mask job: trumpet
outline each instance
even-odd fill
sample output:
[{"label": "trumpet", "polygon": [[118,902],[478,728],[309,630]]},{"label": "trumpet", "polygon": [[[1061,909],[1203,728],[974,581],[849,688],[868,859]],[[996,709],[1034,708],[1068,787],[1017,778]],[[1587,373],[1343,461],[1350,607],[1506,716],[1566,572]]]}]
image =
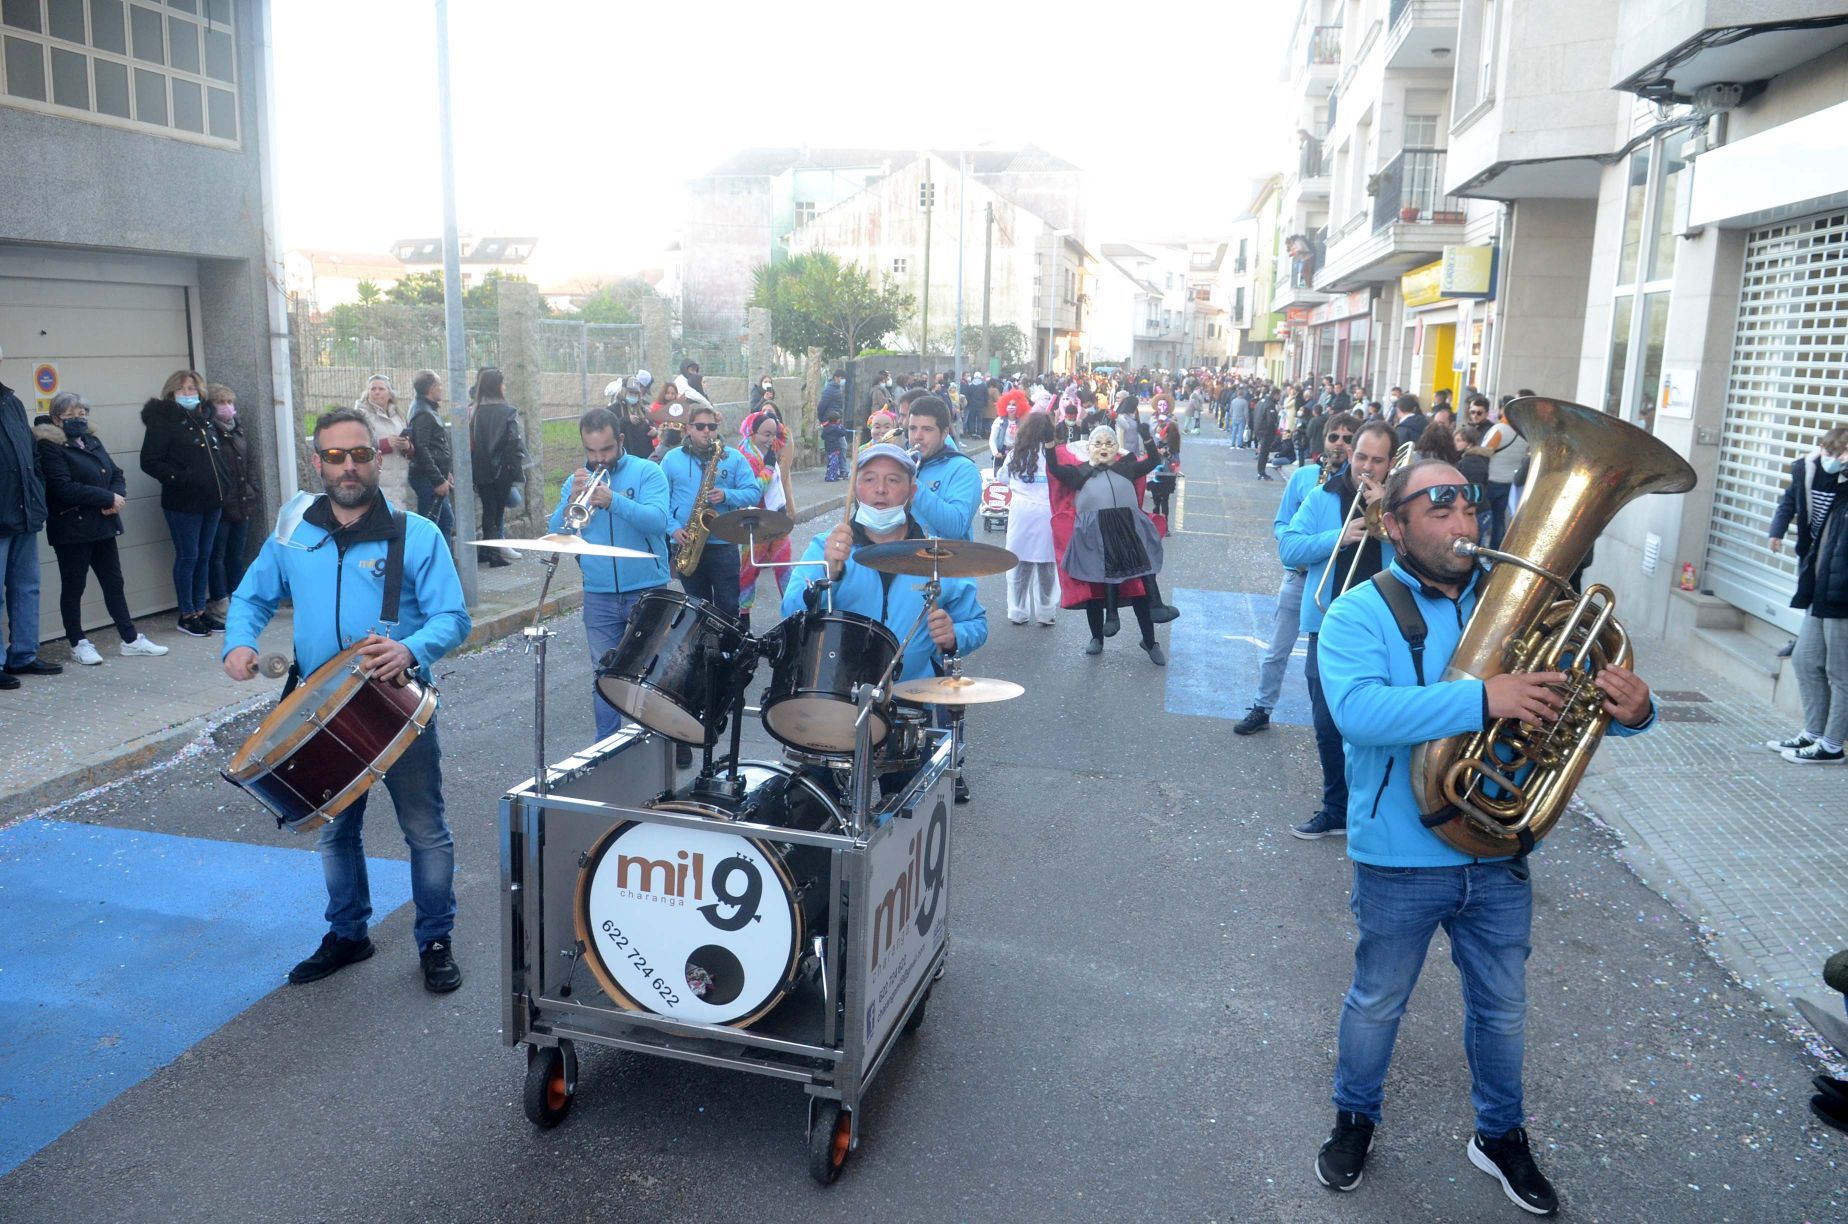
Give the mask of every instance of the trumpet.
[{"label": "trumpet", "polygon": [[588,523],[593,513],[591,498],[598,487],[608,487],[612,475],[607,467],[599,467],[591,476],[583,489],[566,507],[564,517],[564,528],[567,533],[579,534]]},{"label": "trumpet", "polygon": [[[1367,506],[1357,484],[1356,493],[1337,539],[1337,544],[1328,561],[1314,594],[1315,605],[1324,612],[1354,582],[1367,539],[1383,544],[1388,538],[1383,525],[1383,507],[1379,500]],[[1325,604],[1323,597],[1341,548],[1339,540],[1358,512],[1366,524],[1361,542],[1355,547],[1353,558],[1340,586]],[[1414,443],[1401,444],[1395,452],[1389,475],[1410,463],[1414,456]]]}]

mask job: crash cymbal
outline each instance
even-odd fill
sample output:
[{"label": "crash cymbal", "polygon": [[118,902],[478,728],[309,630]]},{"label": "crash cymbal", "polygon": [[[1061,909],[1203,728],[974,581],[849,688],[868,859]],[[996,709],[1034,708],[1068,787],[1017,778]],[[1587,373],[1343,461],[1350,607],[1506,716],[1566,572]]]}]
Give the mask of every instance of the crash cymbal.
[{"label": "crash cymbal", "polygon": [[655,557],[653,553],[616,546],[591,543],[576,535],[548,534],[535,539],[519,539],[505,538],[473,541],[474,546],[509,548],[525,551],[547,552],[583,556],[593,556],[623,559],[649,559]]},{"label": "crash cymbal", "polygon": [[786,514],[759,508],[746,508],[721,515],[712,522],[710,533],[711,537],[729,543],[743,545],[750,544],[753,535],[760,542],[788,535],[793,529],[795,522]]},{"label": "crash cymbal", "polygon": [[916,704],[935,705],[960,705],[993,703],[1013,699],[1024,694],[1024,687],[1014,682],[984,677],[944,676],[905,681],[892,686],[892,694],[895,699]]},{"label": "crash cymbal", "polygon": [[970,541],[931,538],[906,540],[864,546],[854,551],[853,560],[884,573],[928,577],[936,574],[942,577],[978,577],[1007,572],[1018,564],[1019,558],[1006,548]]}]

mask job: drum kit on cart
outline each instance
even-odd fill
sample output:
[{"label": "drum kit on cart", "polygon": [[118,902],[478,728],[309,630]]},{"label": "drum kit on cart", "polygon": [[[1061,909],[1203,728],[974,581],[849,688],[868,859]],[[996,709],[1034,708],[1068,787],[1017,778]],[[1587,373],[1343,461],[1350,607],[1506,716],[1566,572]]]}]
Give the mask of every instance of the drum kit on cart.
[{"label": "drum kit on cart", "polygon": [[[522,632],[534,661],[534,776],[503,795],[500,806],[502,1032],[505,1043],[528,1047],[523,1110],[541,1128],[563,1121],[577,1093],[580,1042],[789,1080],[808,1093],[807,1166],[819,1182],[832,1184],[858,1141],[861,1102],[901,1036],[917,1030],[946,961],[954,781],[959,771],[961,709],[1021,695],[1018,684],[963,674],[953,655],[944,675],[895,682],[904,651],[936,603],[941,578],[1000,574],[1016,562],[1007,550],[960,540],[916,539],[858,548],[855,561],[890,575],[924,578],[925,608],[903,642],[882,623],[829,606],[791,616],[759,638],[704,601],[661,587],[639,597],[622,640],[597,666],[597,693],[636,724],[554,765],[545,760],[545,654],[552,632],[536,622]],[[436,692],[411,678],[388,684],[367,676],[352,650],[324,664],[267,717],[224,773],[293,829],[331,821],[390,766],[434,715]],[[567,533],[478,544],[539,552],[546,562],[546,591],[562,556],[647,557],[581,538],[588,497],[568,506]],[[712,536],[751,547],[792,530],[790,519],[768,510],[739,510],[714,521]],[[752,715],[782,748],[779,760],[744,759],[740,735]],[[676,746],[702,753],[691,780],[675,777]],[[757,704],[748,706],[746,690],[761,667],[769,680]]]}]

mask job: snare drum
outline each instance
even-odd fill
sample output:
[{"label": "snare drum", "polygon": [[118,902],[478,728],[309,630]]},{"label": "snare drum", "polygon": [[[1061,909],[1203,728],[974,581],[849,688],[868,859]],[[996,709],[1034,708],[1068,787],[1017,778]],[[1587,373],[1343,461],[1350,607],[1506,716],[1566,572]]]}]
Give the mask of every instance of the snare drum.
[{"label": "snare drum", "polygon": [[[614,827],[591,848],[579,877],[575,910],[577,929],[593,973],[611,999],[623,1007],[691,1021],[746,1027],[765,1015],[795,987],[810,935],[826,927],[830,852],[819,847],[648,822],[626,822]],[[828,834],[844,828],[844,812],[828,784],[780,763],[742,762],[743,794],[706,794],[689,784],[646,807]]]},{"label": "snare drum", "polygon": [[331,658],[298,686],[261,722],[220,775],[248,793],[293,832],[307,831],[334,820],[390,768],[430,722],[437,708],[437,693],[407,676],[394,684],[373,679],[362,670],[356,645]]},{"label": "snare drum", "polygon": [[930,753],[930,712],[922,707],[895,702],[890,711],[891,727],[889,735],[874,756],[874,768],[881,773],[919,770]]},{"label": "snare drum", "polygon": [[[876,684],[899,653],[899,641],[883,624],[852,612],[801,612],[787,618],[767,637],[768,653],[774,662],[771,681],[761,703],[763,725],[775,739],[793,748],[827,754],[853,753],[858,709],[853,693],[858,684]],[[890,719],[888,707],[875,704],[868,719],[872,745],[877,746],[887,738]]]},{"label": "snare drum", "polygon": [[663,587],[643,594],[634,606],[623,639],[600,660],[596,689],[603,699],[642,726],[685,745],[704,747],[717,743],[738,680],[734,668],[743,665],[744,635],[737,625],[706,601]]}]

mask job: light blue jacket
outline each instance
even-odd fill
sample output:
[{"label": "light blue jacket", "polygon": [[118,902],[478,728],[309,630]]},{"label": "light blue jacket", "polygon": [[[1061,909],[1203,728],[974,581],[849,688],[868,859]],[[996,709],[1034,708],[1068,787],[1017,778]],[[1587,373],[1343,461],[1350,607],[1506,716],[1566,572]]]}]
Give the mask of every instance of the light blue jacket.
[{"label": "light blue jacket", "polygon": [[[304,678],[332,657],[383,627],[378,623],[383,599],[387,540],[358,539],[341,552],[328,531],[304,520],[292,525],[287,546],[271,532],[231,598],[221,659],[240,646],[257,649],[259,636],[285,597],[294,605],[293,647]],[[388,636],[406,644],[417,661],[420,678],[430,680],[429,666],[467,640],[472,625],[449,546],[433,521],[407,513],[399,621]]]},{"label": "light blue jacket", "polygon": [[[586,541],[648,551],[654,555],[654,560],[578,557],[585,591],[600,593],[628,593],[666,585],[670,578],[666,537],[669,513],[668,480],[658,464],[633,455],[624,455],[610,474],[611,506],[595,509],[581,533]],[[562,532],[571,481],[567,477],[548,525],[551,532]]]},{"label": "light blue jacket", "polygon": [[1308,494],[1315,491],[1319,470],[1315,465],[1304,465],[1288,478],[1273,523],[1273,537],[1279,541]]},{"label": "light blue jacket", "polygon": [[[921,589],[924,579],[903,575],[891,576],[888,589],[881,580],[886,576],[859,563],[850,555],[833,590],[833,609],[855,613],[883,623],[902,642],[925,605]],[[953,621],[958,655],[968,655],[987,642],[988,630],[985,610],[979,602],[974,580],[943,578],[939,603]],[[906,651],[895,681],[932,677],[944,658],[922,627]],[[783,596],[782,611],[786,616],[804,610],[807,581],[792,581]],[[825,534],[812,538],[801,560],[822,560]],[[810,581],[823,572],[819,566],[796,569],[795,573]]]},{"label": "light blue jacket", "polygon": [[[659,466],[668,480],[669,496],[667,531],[672,534],[686,527],[705,469],[705,464],[683,447],[676,447],[662,456]],[[726,448],[713,486],[723,494],[723,503],[714,508],[721,513],[758,506],[762,492],[748,460],[736,449]]]},{"label": "light blue jacket", "polygon": [[947,439],[942,449],[921,464],[917,473],[917,487],[910,504],[910,512],[929,534],[946,539],[971,539],[975,512],[981,497],[982,480],[979,467]]},{"label": "light blue jacket", "polygon": [[[1331,555],[1335,553],[1342,526],[1341,498],[1326,486],[1312,487],[1293,518],[1279,537],[1279,556],[1284,566],[1294,569],[1307,567],[1308,572],[1299,621],[1300,633],[1318,634],[1325,614],[1315,599],[1315,592]],[[1323,598],[1332,604],[1332,598],[1345,573],[1329,575]],[[1390,542],[1381,542],[1382,562],[1389,565],[1395,554]]]},{"label": "light blue jacket", "polygon": [[[1371,581],[1360,583],[1335,601],[1322,624],[1319,640],[1320,677],[1330,712],[1344,739],[1349,793],[1347,852],[1354,860],[1380,867],[1444,867],[1475,862],[1422,825],[1410,778],[1410,752],[1421,743],[1484,728],[1489,721],[1485,682],[1475,679],[1440,680],[1475,605],[1480,578],[1455,601],[1416,580],[1395,561],[1385,573],[1409,587],[1425,620],[1427,637],[1422,665],[1428,684],[1419,687],[1408,647],[1388,606]],[[1625,736],[1650,728],[1656,719],[1653,701],[1649,720],[1635,729],[1612,721],[1609,734]]]}]

